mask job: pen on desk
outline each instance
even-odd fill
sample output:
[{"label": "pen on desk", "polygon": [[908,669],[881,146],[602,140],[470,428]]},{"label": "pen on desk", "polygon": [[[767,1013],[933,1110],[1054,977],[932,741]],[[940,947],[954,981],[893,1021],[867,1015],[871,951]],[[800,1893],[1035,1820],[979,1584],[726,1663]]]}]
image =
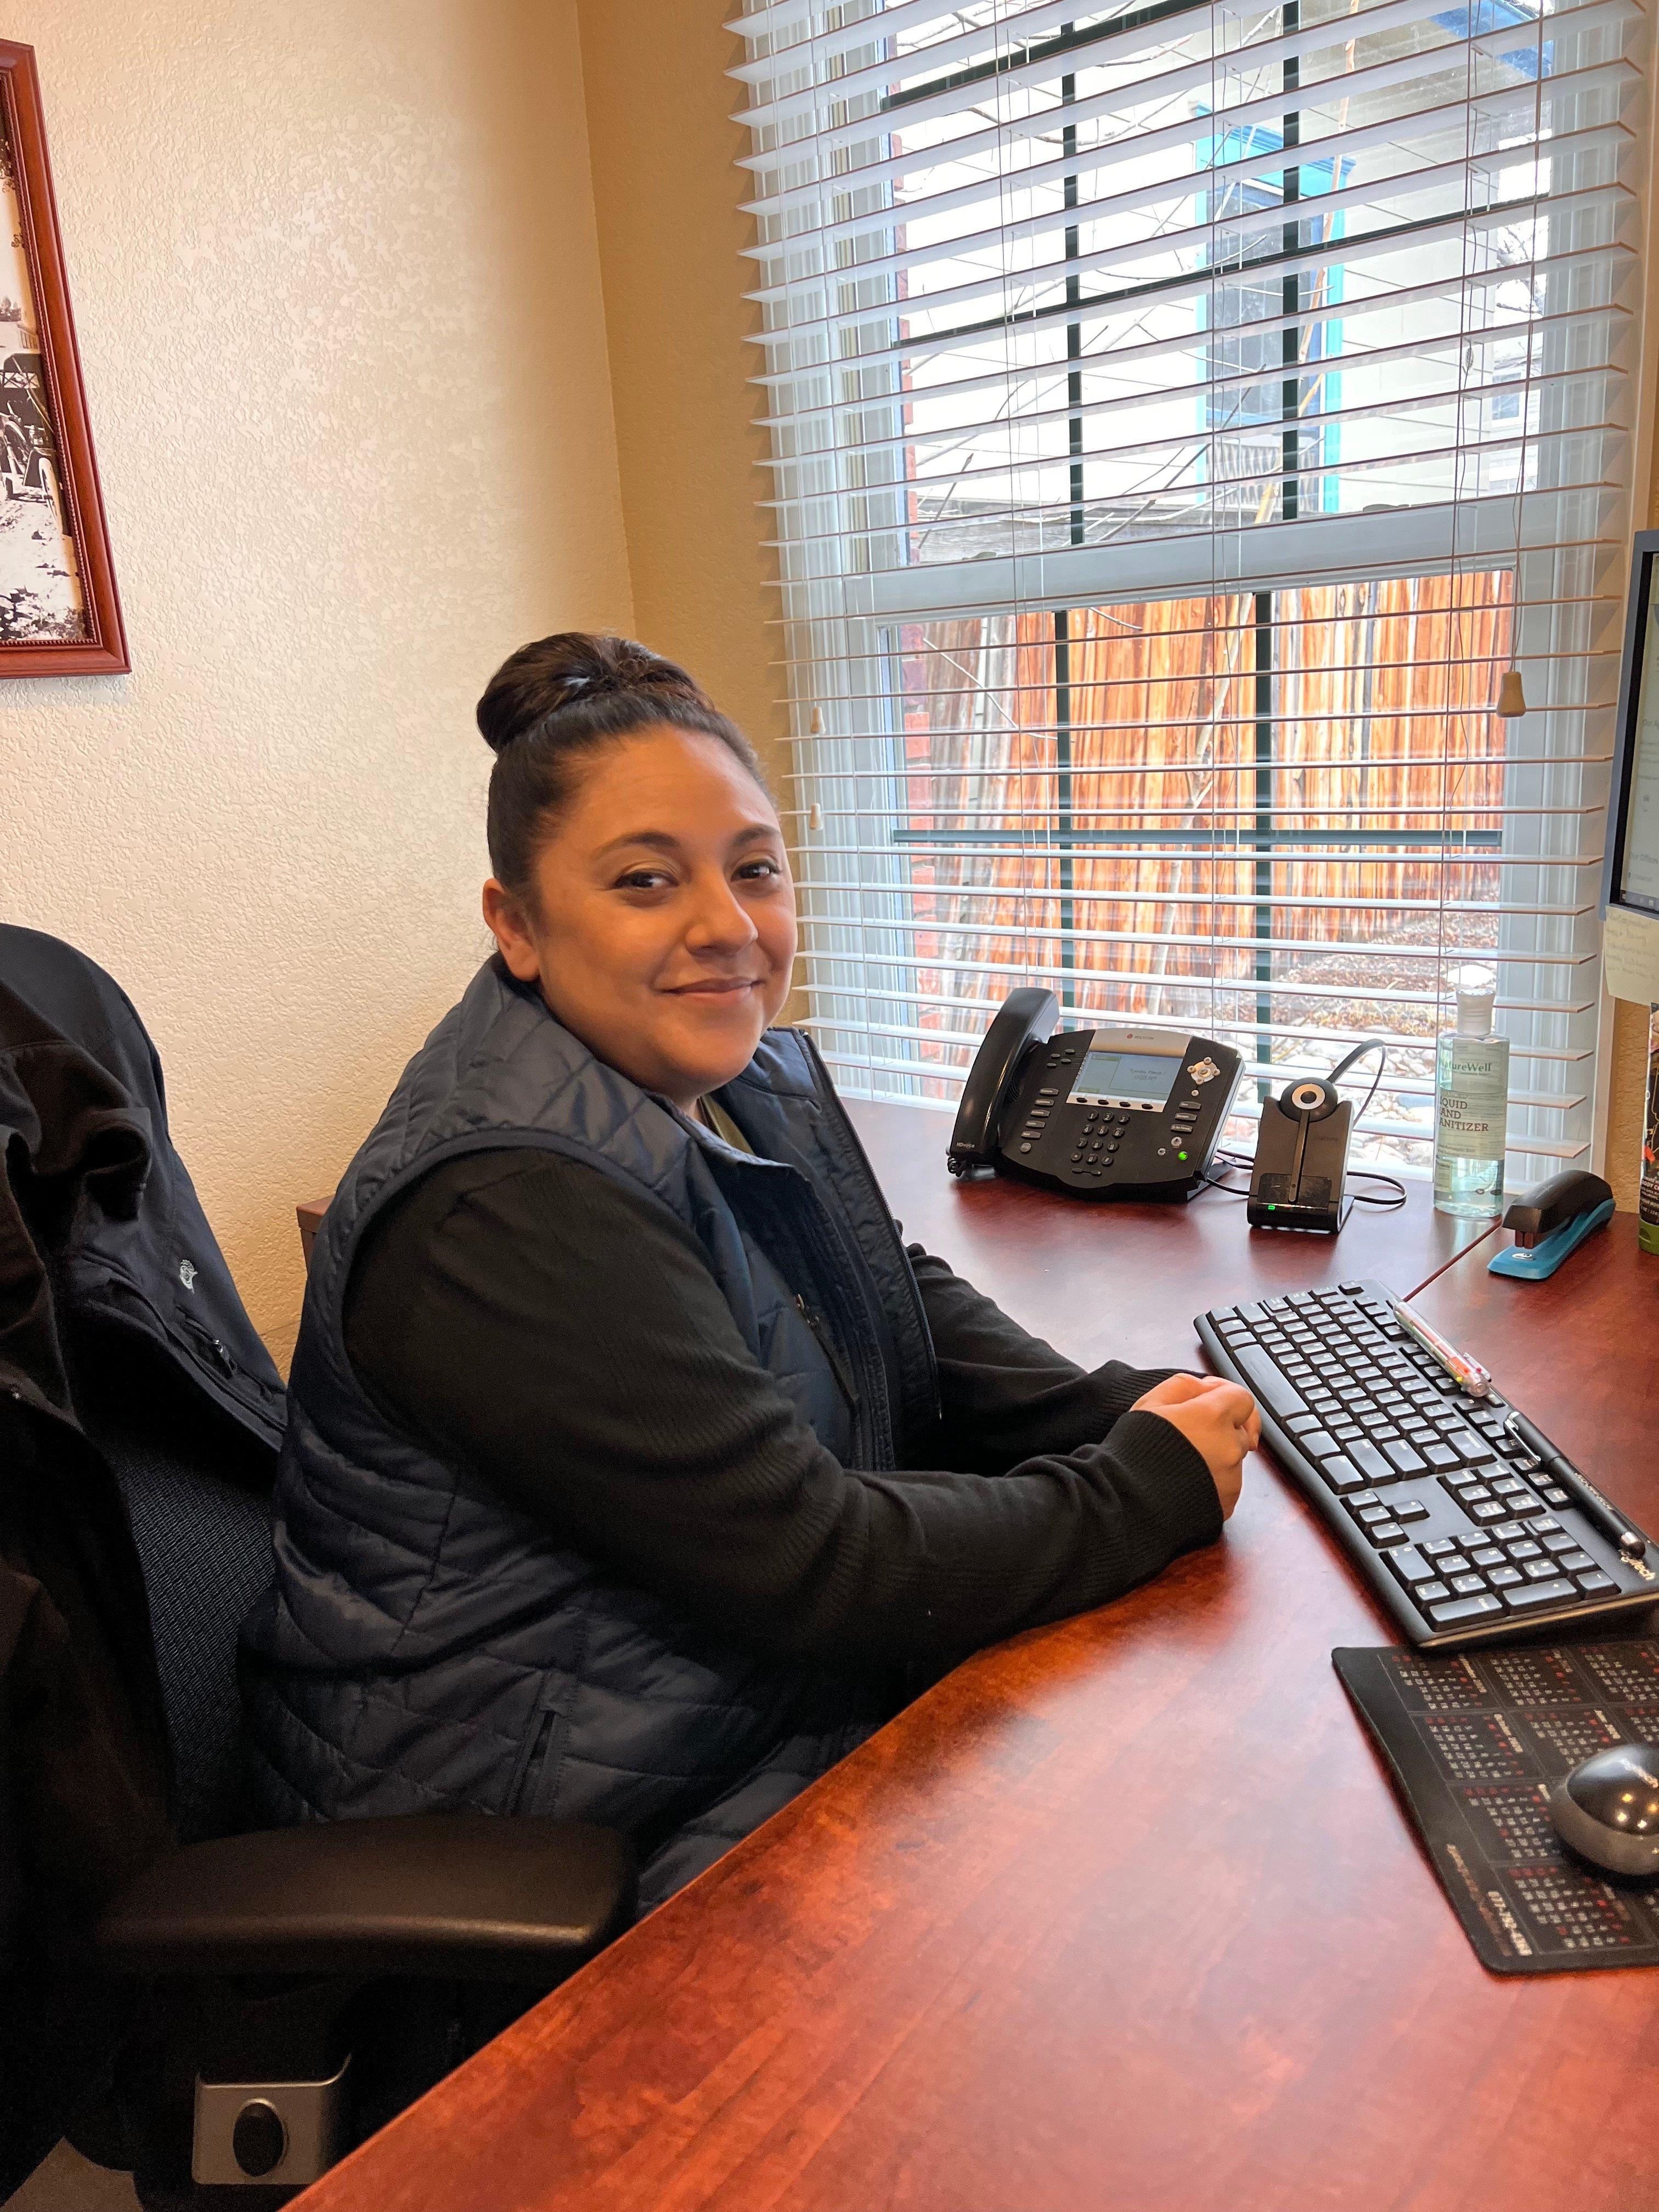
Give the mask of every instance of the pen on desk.
[{"label": "pen on desk", "polygon": [[1492,1382],[1491,1373],[1479,1363],[1459,1352],[1398,1298],[1389,1297],[1390,1309],[1404,1328],[1472,1397],[1485,1398],[1491,1394]]},{"label": "pen on desk", "polygon": [[1572,1494],[1582,1512],[1625,1556],[1639,1559],[1645,1555],[1646,1540],[1567,1457],[1520,1413],[1511,1411],[1504,1425],[1538,1457],[1546,1473]]}]

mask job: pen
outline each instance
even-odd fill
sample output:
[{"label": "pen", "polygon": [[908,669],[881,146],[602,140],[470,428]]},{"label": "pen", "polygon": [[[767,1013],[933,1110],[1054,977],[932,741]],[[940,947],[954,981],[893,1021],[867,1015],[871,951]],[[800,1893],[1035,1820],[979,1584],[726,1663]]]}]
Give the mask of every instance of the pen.
[{"label": "pen", "polygon": [[1585,1516],[1614,1545],[1621,1555],[1640,1559],[1645,1553],[1646,1540],[1569,1460],[1523,1416],[1511,1411],[1504,1425],[1538,1457],[1545,1469],[1558,1484],[1571,1492]]},{"label": "pen", "polygon": [[1389,1303],[1393,1313],[1407,1331],[1470,1395],[1478,1399],[1490,1395],[1492,1385],[1492,1374],[1479,1363],[1461,1353],[1397,1298],[1390,1297]]}]

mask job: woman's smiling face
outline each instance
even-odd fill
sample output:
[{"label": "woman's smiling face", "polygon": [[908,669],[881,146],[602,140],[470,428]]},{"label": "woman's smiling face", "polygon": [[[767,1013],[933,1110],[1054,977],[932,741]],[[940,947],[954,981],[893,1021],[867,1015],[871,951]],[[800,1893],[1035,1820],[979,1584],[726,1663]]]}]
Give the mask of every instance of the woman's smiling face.
[{"label": "woman's smiling face", "polygon": [[553,818],[534,862],[532,912],[492,878],[484,887],[484,915],[514,976],[538,983],[550,1011],[600,1058],[640,1085],[690,1110],[699,1097],[738,1075],[787,996],[797,937],[793,891],[781,832],[771,801],[739,759],[716,738],[659,725],[600,747],[579,766],[569,800]]}]

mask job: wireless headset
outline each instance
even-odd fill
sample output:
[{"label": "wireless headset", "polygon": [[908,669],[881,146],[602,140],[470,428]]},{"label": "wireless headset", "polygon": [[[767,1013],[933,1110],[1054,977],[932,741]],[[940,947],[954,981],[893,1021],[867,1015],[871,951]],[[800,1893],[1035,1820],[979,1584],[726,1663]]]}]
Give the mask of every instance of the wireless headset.
[{"label": "wireless headset", "polygon": [[1343,1103],[1330,1079],[1299,1079],[1288,1086],[1275,1103],[1281,1112],[1314,1121],[1323,1120],[1341,1108]]},{"label": "wireless headset", "polygon": [[1263,1103],[1246,1215],[1252,1226],[1337,1233],[1352,1201],[1345,1201],[1345,1182],[1353,1108],[1336,1090],[1336,1079],[1368,1052],[1386,1053],[1382,1039],[1367,1039],[1325,1077],[1298,1077]]}]

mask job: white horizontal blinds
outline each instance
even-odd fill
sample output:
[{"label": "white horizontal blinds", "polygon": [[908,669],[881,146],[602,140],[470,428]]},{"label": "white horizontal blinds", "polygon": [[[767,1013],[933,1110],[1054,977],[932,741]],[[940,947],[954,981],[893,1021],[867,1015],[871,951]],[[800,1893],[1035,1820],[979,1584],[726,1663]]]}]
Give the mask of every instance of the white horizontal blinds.
[{"label": "white horizontal blinds", "polygon": [[[921,0],[815,9],[802,2],[743,16],[762,409],[775,448],[765,512],[778,548],[799,754],[793,783],[814,1022],[844,1081],[901,1095],[951,1097],[994,1000],[1025,975],[1052,981],[1076,1011],[1206,1027],[1243,1046],[1262,1074],[1329,1064],[1335,1043],[1377,1030],[1397,1048],[1367,1121],[1382,1152],[1421,1158],[1449,969],[1470,957],[1498,963],[1501,1018],[1516,1048],[1518,1148],[1567,1158],[1588,1146],[1597,993],[1593,913],[1615,662],[1643,20],[1632,0],[1283,2],[1255,11],[1186,0],[1091,12],[1002,0],[948,10]],[[1514,653],[1534,710],[1514,723],[1489,711]]]}]

